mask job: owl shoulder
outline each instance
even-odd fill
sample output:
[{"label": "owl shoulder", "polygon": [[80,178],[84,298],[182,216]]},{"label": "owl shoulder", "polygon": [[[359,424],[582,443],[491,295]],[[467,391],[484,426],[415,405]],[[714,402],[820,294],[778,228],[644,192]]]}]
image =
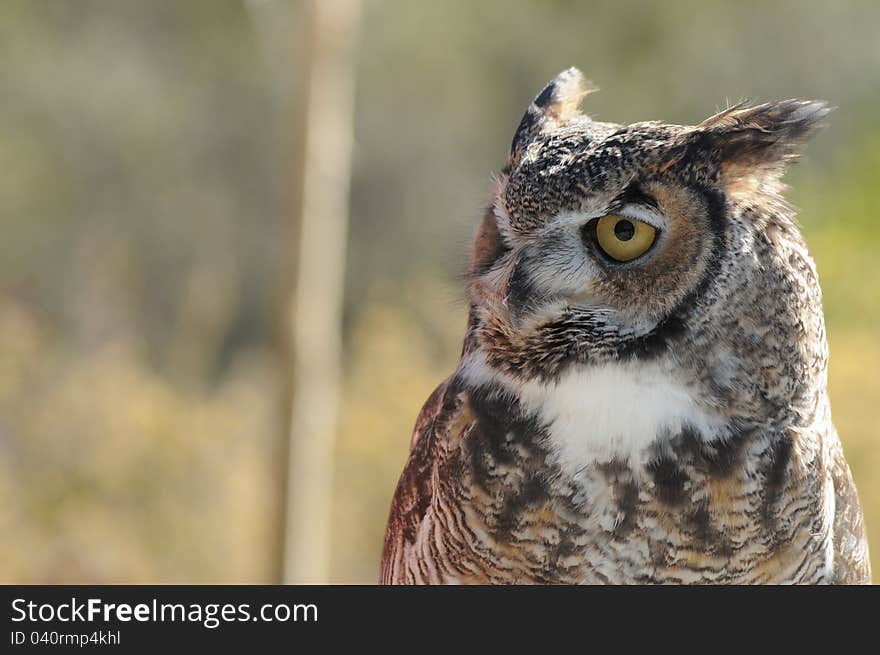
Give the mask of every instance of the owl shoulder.
[{"label": "owl shoulder", "polygon": [[448,453],[447,446],[459,435],[450,433],[463,428],[462,422],[468,413],[461,390],[455,380],[455,376],[451,376],[437,387],[425,403],[416,421],[410,445],[408,460],[400,477],[392,500],[383,549],[381,579],[383,583],[392,582],[397,576],[394,571],[400,563],[405,544],[415,542],[419,528],[428,512],[436,492],[434,471],[444,460]]},{"label": "owl shoulder", "polygon": [[832,435],[830,471],[835,493],[835,506],[833,530],[834,550],[834,570],[833,581],[838,584],[871,584],[871,571],[863,513],[850,469],[845,459],[842,447],[835,431]]}]

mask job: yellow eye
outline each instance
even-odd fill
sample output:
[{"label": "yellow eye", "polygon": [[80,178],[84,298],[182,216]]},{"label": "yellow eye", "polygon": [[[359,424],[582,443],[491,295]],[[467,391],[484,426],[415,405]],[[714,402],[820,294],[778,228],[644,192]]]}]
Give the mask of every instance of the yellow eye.
[{"label": "yellow eye", "polygon": [[656,229],[648,224],[628,217],[612,214],[599,219],[596,225],[596,238],[599,246],[608,256],[617,261],[624,262],[632,260],[644,254],[652,245],[656,237]]}]

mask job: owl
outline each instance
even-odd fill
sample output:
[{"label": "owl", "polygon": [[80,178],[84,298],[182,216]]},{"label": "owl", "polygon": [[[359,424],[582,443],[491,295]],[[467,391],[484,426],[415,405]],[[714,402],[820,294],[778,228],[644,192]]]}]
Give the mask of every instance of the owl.
[{"label": "owl", "polygon": [[870,571],[864,525],[856,490],[831,418],[826,385],[828,354],[817,271],[797,226],[793,208],[782,197],[781,175],[830,112],[821,102],[793,100],[729,108],[692,127],[651,121],[625,125],[594,121],[578,109],[591,87],[576,68],[558,75],[530,104],[514,136],[507,164],[494,181],[491,198],[473,242],[467,278],[469,317],[459,367],[430,396],[417,420],[408,459],[393,498],[382,557],[381,582],[399,584],[634,584],[869,583]]}]

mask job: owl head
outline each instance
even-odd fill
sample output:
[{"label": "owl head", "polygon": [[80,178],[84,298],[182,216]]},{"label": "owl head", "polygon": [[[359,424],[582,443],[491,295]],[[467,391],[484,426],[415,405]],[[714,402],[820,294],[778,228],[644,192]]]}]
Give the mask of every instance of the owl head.
[{"label": "owl head", "polygon": [[781,196],[781,175],[830,111],[820,102],[793,100],[729,108],[692,127],[654,121],[623,125],[592,120],[577,107],[592,88],[575,68],[560,73],[530,104],[514,135],[507,164],[495,180],[490,204],[475,238],[469,268],[471,331],[466,349],[480,343],[493,363],[514,374],[550,376],[571,362],[598,362],[651,356],[687,344],[712,343],[736,330],[750,340],[766,333],[767,321],[759,321],[748,311],[756,290],[776,296],[760,309],[796,323],[814,291],[811,282],[789,277],[794,252],[802,245],[792,212]]}]

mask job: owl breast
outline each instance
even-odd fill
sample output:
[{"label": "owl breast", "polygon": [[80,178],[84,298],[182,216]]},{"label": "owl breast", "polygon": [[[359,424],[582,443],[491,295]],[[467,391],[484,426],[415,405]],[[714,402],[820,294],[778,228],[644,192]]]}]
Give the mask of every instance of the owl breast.
[{"label": "owl breast", "polygon": [[[549,394],[560,394],[553,401],[540,404],[520,387],[516,397],[500,382],[477,383],[473,370],[446,392],[457,395],[469,425],[437,474],[438,490],[411,547],[411,581],[557,583],[700,583],[821,582],[829,576],[832,508],[820,513],[833,489],[816,471],[820,453],[809,450],[795,431],[775,435],[762,426],[722,420],[701,410],[682,385],[661,377],[660,369],[644,368],[574,373],[568,389],[563,377]],[[603,411],[621,396],[620,416]],[[443,571],[442,579],[430,580],[431,571]],[[439,539],[446,544],[442,551],[435,547]]]}]

